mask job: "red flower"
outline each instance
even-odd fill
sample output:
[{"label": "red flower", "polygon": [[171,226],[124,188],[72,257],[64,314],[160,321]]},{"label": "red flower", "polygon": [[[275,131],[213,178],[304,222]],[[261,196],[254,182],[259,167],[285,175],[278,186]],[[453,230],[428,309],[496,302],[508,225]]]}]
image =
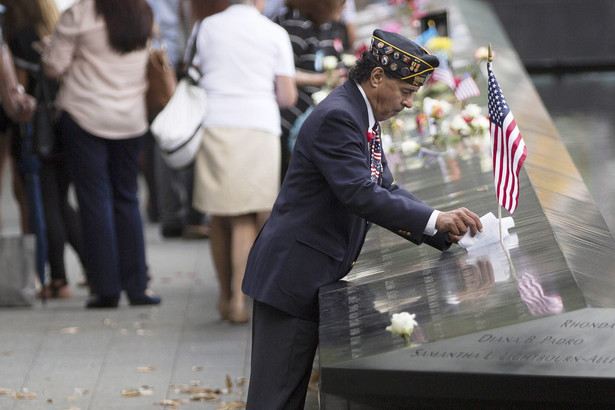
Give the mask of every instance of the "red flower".
[{"label": "red flower", "polygon": [[368,143],[374,138],[374,134],[372,132],[368,131],[366,131],[367,139]]}]

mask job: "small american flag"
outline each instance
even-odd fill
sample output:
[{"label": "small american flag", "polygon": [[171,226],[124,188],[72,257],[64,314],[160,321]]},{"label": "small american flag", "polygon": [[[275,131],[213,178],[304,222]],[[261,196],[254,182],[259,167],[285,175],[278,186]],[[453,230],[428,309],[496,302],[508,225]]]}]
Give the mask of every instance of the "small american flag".
[{"label": "small american flag", "polygon": [[453,73],[448,64],[444,59],[440,59],[440,66],[436,68],[433,72],[431,77],[434,81],[438,81],[442,82],[446,84],[453,90],[455,91],[456,85]]},{"label": "small american flag", "polygon": [[469,73],[466,73],[459,83],[455,89],[454,93],[456,97],[460,102],[468,98],[480,95],[480,90],[477,85],[475,81]]},{"label": "small american flag", "polygon": [[533,316],[539,315],[561,313],[563,310],[563,305],[561,297],[558,295],[546,295],[540,282],[532,275],[526,272],[525,272],[518,283],[518,288],[521,298],[528,307]]},{"label": "small american flag", "polygon": [[488,107],[489,115],[495,189],[499,204],[513,214],[518,204],[519,188],[519,172],[527,156],[527,149],[508,105],[497,81],[491,69],[491,64],[488,64]]}]

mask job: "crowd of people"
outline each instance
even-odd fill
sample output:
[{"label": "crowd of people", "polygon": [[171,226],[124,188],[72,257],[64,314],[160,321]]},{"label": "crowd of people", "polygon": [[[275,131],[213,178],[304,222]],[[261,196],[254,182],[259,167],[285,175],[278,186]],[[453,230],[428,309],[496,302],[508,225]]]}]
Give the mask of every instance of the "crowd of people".
[{"label": "crowd of people", "polygon": [[[323,57],[352,51],[354,3],[341,0],[252,0],[137,0],[119,3],[126,16],[118,17],[107,9],[111,3],[92,0],[3,0],[3,87],[0,136],[0,173],[11,168],[13,194],[19,207],[21,233],[31,233],[29,200],[25,191],[23,141],[34,111],[36,86],[41,74],[54,84],[55,105],[60,113],[54,128],[58,140],[53,155],[39,160],[47,249],[47,279],[38,296],[49,298],[69,298],[71,290],[64,260],[66,245],[70,245],[80,261],[83,279],[79,284],[89,286],[92,296],[87,307],[115,307],[123,290],[132,304],[160,302],[147,288],[149,275],[141,216],[158,225],[163,238],[209,238],[220,287],[218,307],[221,317],[237,324],[249,321],[245,297],[240,289],[248,251],[269,214],[290,160],[289,133],[295,119],[314,105],[310,95],[325,85],[328,78],[322,65]],[[191,40],[198,41],[196,64],[205,75],[201,84],[208,92],[210,109],[204,121],[207,143],[202,147],[194,163],[184,169],[173,169],[164,162],[148,126],[153,118],[141,101],[148,86],[143,77],[148,48],[164,46],[178,79],[186,72],[185,54]],[[236,25],[223,22],[244,16],[259,34],[264,29],[273,36],[240,36]],[[144,174],[145,204],[140,204],[137,195],[138,173]],[[265,55],[271,61],[258,72],[247,68],[258,66],[245,61],[261,61]],[[216,53],[226,60],[240,55],[223,67],[212,63]],[[347,77],[345,66],[334,71],[338,85]],[[197,31],[194,27],[205,18],[207,22]],[[15,108],[17,98],[24,101]],[[8,85],[14,72],[13,86]],[[237,52],[226,52],[224,46]]]},{"label": "crowd of people", "polygon": [[[221,319],[234,323],[252,322],[252,356],[248,408],[302,408],[318,340],[318,288],[343,278],[352,268],[372,222],[382,226],[412,242],[445,250],[469,231],[473,235],[483,227],[477,215],[465,208],[437,211],[395,183],[381,146],[380,123],[412,106],[414,95],[440,63],[437,57],[399,34],[375,30],[369,47],[351,69],[341,64],[327,73],[322,60],[353,51],[356,36],[348,0],[222,0],[77,0],[59,15],[52,0],[2,0],[11,17],[2,44],[2,100],[13,159],[19,164],[19,146],[37,103],[31,97],[37,78],[36,68],[59,83],[55,103],[60,113],[56,126],[59,150],[49,162],[49,193],[45,195],[46,218],[57,220],[49,225],[51,282],[42,289],[48,297],[67,297],[70,292],[61,260],[65,243],[69,242],[80,256],[91,293],[86,308],[116,308],[123,293],[131,305],[149,305],[162,303],[148,288],[149,274],[138,190],[138,172],[146,173],[148,201],[145,206],[149,220],[161,222],[161,234],[167,238],[195,234],[208,238],[219,286],[217,306]],[[208,110],[203,119],[202,142],[192,167],[180,170],[169,169],[161,160],[149,128],[151,119],[146,109],[146,64],[157,29],[179,76],[186,70],[185,56],[194,44],[197,53],[191,62],[203,75],[198,84],[206,90]],[[312,94],[326,85],[334,90],[316,106]],[[288,146],[289,133],[300,117],[302,122],[293,150]],[[22,232],[28,232],[27,206],[22,206]],[[75,188],[76,209],[67,200],[68,186]],[[247,296],[253,300],[252,312],[248,312]],[[13,169],[19,186],[19,168]]]}]

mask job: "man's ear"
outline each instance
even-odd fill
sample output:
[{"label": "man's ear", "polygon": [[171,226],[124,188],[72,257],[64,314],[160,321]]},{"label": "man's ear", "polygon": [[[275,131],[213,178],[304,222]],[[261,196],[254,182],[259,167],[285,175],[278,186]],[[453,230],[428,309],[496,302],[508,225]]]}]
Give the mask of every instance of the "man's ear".
[{"label": "man's ear", "polygon": [[370,77],[370,84],[373,88],[377,88],[384,80],[385,75],[384,71],[382,67],[377,67],[372,70]]}]

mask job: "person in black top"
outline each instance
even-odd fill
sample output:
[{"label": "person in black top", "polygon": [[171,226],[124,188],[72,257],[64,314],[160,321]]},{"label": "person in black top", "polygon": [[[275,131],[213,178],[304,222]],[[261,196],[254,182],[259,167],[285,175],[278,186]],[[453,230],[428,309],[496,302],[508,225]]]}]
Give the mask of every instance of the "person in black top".
[{"label": "person in black top", "polygon": [[282,122],[282,179],[284,178],[290,159],[289,137],[291,130],[300,116],[314,106],[312,94],[324,87],[329,80],[334,86],[339,84],[345,80],[347,71],[344,67],[336,68],[330,79],[323,65],[323,59],[327,56],[334,56],[341,61],[341,56],[344,51],[344,43],[343,32],[335,22],[339,22],[345,6],[345,0],[287,0],[285,11],[271,19],[286,29],[290,36],[294,55],[296,71],[296,82],[298,89],[298,99],[296,104],[292,107],[281,110]]}]

